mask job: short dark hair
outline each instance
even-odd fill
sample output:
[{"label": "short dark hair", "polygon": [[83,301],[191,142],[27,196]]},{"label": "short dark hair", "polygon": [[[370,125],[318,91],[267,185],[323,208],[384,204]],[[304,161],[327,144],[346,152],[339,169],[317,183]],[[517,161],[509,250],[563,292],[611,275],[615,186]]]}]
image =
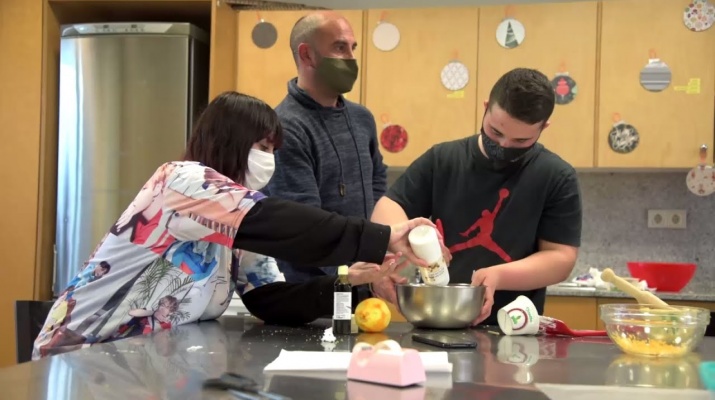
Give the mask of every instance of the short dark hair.
[{"label": "short dark hair", "polygon": [[252,146],[257,142],[267,138],[277,148],[281,147],[283,134],[280,122],[276,113],[270,106],[261,100],[251,96],[233,91],[228,91],[219,95],[211,101],[199,117],[196,122],[184,156],[184,160],[199,162],[215,170],[221,174],[239,183],[243,183],[247,168],[248,155]]},{"label": "short dark hair", "polygon": [[552,114],[555,106],[555,94],[550,81],[546,75],[534,69],[518,68],[510,71],[500,77],[491,90],[489,98],[489,107],[496,104],[512,117],[520,121],[531,125],[541,122],[546,122]]},{"label": "short dark hair", "polygon": [[296,65],[298,65],[300,56],[299,55],[299,46],[303,43],[312,43],[316,32],[322,25],[325,19],[319,14],[307,14],[298,19],[292,28],[289,39],[289,43]]}]

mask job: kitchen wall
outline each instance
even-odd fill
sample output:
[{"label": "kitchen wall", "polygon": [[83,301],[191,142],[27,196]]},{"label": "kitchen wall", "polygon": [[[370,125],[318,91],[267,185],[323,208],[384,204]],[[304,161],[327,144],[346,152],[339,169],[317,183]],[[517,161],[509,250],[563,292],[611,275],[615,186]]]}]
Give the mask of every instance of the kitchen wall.
[{"label": "kitchen wall", "polygon": [[[618,172],[614,173],[598,172],[580,172],[579,176],[583,199],[583,219],[582,244],[578,262],[571,277],[588,271],[589,267],[600,268],[611,267],[617,273],[629,276],[626,261],[656,261],[693,262],[699,265],[695,276],[685,290],[715,290],[715,199],[715,195],[702,198],[691,194],[685,186],[686,171],[680,172]],[[687,226],[686,230],[668,229],[648,229],[647,224],[647,209],[687,209]],[[402,169],[395,169],[388,173],[389,185],[402,174]]]}]

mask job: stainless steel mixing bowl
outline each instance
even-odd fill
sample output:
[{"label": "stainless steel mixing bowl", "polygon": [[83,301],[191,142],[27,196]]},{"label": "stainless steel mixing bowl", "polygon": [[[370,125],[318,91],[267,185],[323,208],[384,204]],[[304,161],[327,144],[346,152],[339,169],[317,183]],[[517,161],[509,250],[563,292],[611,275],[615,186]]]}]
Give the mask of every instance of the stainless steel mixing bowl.
[{"label": "stainless steel mixing bowl", "polygon": [[450,284],[446,286],[432,286],[421,284],[405,284],[396,286],[396,290],[399,309],[407,321],[416,327],[421,328],[446,329],[460,329],[468,327],[479,315],[484,301],[485,287],[481,286],[474,287],[468,284]]}]

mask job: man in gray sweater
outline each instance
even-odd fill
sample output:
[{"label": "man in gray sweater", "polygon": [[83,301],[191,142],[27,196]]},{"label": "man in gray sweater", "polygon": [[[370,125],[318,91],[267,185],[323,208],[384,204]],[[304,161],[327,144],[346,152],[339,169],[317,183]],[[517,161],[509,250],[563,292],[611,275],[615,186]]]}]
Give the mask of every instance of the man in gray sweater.
[{"label": "man in gray sweater", "polygon": [[[297,67],[298,76],[288,82],[288,94],[276,109],[284,130],[283,146],[275,153],[276,170],[267,188],[268,195],[300,202],[344,215],[369,219],[376,203],[386,190],[386,167],[379,149],[374,117],[369,110],[359,104],[346,100],[343,95],[351,90],[358,77],[358,67],[355,58],[357,43],[350,25],[344,17],[331,11],[321,11],[306,15],[297,21],[290,35],[290,45]],[[289,282],[301,282],[317,275],[335,275],[337,266],[307,269],[279,260],[279,267]]]}]

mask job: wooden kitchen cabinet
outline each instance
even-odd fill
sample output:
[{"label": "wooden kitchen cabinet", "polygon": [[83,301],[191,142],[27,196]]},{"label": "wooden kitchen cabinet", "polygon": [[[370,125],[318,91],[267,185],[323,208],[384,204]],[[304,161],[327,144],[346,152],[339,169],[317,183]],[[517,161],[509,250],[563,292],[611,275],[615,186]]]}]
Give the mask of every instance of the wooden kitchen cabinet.
[{"label": "wooden kitchen cabinet", "polygon": [[[376,117],[378,137],[387,124],[400,125],[407,133],[407,145],[400,151],[390,151],[381,144],[381,150],[386,164],[393,167],[407,166],[434,144],[474,135],[477,105],[476,93],[479,9],[475,7],[465,8],[448,8],[373,10],[367,12],[365,55],[366,72],[363,85],[365,104]],[[399,44],[391,51],[380,50],[373,43],[374,31],[383,17],[385,22],[392,24],[399,30]],[[441,76],[443,68],[457,59],[464,67],[453,64],[449,71],[451,77],[466,70],[468,82],[461,90],[449,90],[443,86]]]},{"label": "wooden kitchen cabinet", "polygon": [[[236,90],[259,98],[273,107],[277,106],[287,94],[287,84],[290,79],[297,76],[297,68],[292,55],[289,43],[290,33],[297,20],[311,11],[306,10],[294,11],[260,11],[253,10],[237,12],[237,33]],[[277,39],[275,44],[268,48],[261,48],[255,45],[252,38],[252,32],[260,19],[272,24],[277,32]],[[362,66],[362,49],[366,45],[362,43],[363,31],[363,11],[357,10],[337,11],[349,21],[358,44],[357,56],[358,66]],[[347,99],[357,103],[361,102],[361,82],[359,78],[355,83],[353,90],[345,95]]]},{"label": "wooden kitchen cabinet", "polygon": [[[540,142],[576,167],[594,167],[594,135],[596,91],[598,4],[594,2],[548,3],[512,7],[496,6],[480,8],[479,35],[478,103],[477,128],[481,128],[481,121],[484,111],[483,102],[487,100],[493,85],[505,72],[518,67],[526,67],[538,69],[552,79],[564,69],[576,83],[577,92],[572,102],[562,105],[557,104],[551,119],[551,126],[543,132]],[[523,24],[525,32],[524,41],[517,47],[509,49],[503,47],[497,42],[496,30],[507,14]]]},{"label": "wooden kitchen cabinet", "polygon": [[209,90],[209,99],[211,100],[224,91],[236,90],[236,79],[237,59],[236,55],[237,49],[237,13],[227,4],[218,1],[212,3],[211,18],[210,41]]},{"label": "wooden kitchen cabinet", "polygon": [[[693,32],[687,29],[682,20],[683,11],[688,4],[688,0],[621,0],[602,2],[602,20],[597,146],[597,167],[645,167],[666,168],[691,167],[697,164],[699,147],[705,143],[711,150],[708,158],[712,163],[713,131],[715,100],[715,30],[711,29],[701,32]],[[669,66],[672,72],[672,80],[669,87],[660,92],[649,92],[639,82],[640,71],[648,62],[651,52]],[[614,113],[618,113],[623,120],[636,128],[640,135],[640,142],[633,152],[623,154],[612,151],[608,143],[608,134],[614,123]],[[691,91],[685,90],[690,85]]]},{"label": "wooden kitchen cabinet", "polygon": [[[0,326],[0,368],[15,364],[15,321],[14,302],[19,299],[35,299],[46,293],[39,293],[41,289],[49,286],[35,280],[51,265],[40,265],[41,249],[37,244],[53,222],[39,214],[45,207],[42,201],[48,199],[44,177],[44,162],[43,123],[40,118],[44,103],[42,96],[43,70],[43,9],[47,5],[41,0],[1,0],[0,5],[0,44],[3,60],[0,64],[0,116],[0,164],[4,193],[11,194],[0,197],[0,207],[6,211],[0,224],[0,252],[5,255],[4,271],[7,277],[0,282],[0,317],[3,322]],[[54,233],[54,225],[50,233]]]},{"label": "wooden kitchen cabinet", "polygon": [[595,329],[597,320],[597,299],[593,297],[561,296],[546,296],[544,315],[561,320],[572,329],[583,329],[590,330]]},{"label": "wooden kitchen cabinet", "polygon": [[387,306],[390,311],[391,315],[391,322],[406,322],[405,318],[401,313],[399,309],[398,305],[388,302],[386,302]]}]

